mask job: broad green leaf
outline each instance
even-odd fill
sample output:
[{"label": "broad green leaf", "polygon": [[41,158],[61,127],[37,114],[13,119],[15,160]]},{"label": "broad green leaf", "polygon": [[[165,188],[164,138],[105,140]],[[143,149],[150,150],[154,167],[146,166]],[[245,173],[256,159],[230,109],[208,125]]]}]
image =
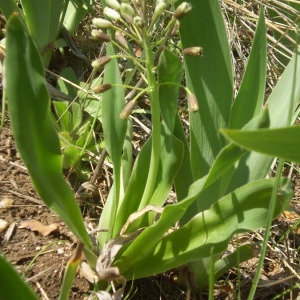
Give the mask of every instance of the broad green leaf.
[{"label": "broad green leaf", "polygon": [[203,48],[203,57],[184,57],[186,71],[187,87],[195,94],[199,104],[199,111],[190,113],[191,163],[193,168],[194,180],[206,175],[214,160],[219,152],[225,144],[225,140],[219,134],[218,129],[223,128],[228,126],[233,95],[233,84],[231,60],[227,36],[219,1],[217,0],[190,0],[192,8],[191,12],[181,20],[180,32],[183,48],[195,46],[199,46]]},{"label": "broad green leaf", "polygon": [[[114,236],[115,235],[119,234],[120,230],[127,220],[130,214],[143,208],[149,204],[158,206],[162,206],[166,200],[171,188],[176,174],[182,162],[183,150],[182,143],[172,136],[168,130],[167,126],[163,123],[162,128],[161,147],[159,169],[152,197],[148,203],[142,203],[141,200],[147,182],[151,152],[151,138],[146,142],[141,151],[133,169],[129,184],[127,189],[121,206],[118,212]],[[144,225],[149,225],[149,223]]]},{"label": "broad green leaf", "polygon": [[[232,168],[235,163],[239,160],[246,154],[246,150],[242,149],[238,146],[233,144],[229,144],[221,150],[208,173],[205,183],[202,190],[213,187],[212,185],[222,176],[223,183],[223,188],[225,191],[226,186],[230,180],[233,171]],[[251,130],[268,127],[270,122],[269,117],[268,110],[264,108],[260,115],[254,118],[242,128],[244,129]],[[210,207],[210,205],[214,203],[214,199],[210,199],[206,200],[205,197],[207,197],[207,191],[198,199],[202,199],[204,201],[199,201],[198,206],[198,211],[202,211]]]},{"label": "broad green leaf", "polygon": [[127,130],[124,143],[123,150],[121,165],[121,169],[122,173],[121,175],[122,185],[121,190],[124,191],[126,190],[129,182],[130,177],[132,170],[133,159],[132,142],[133,125],[131,119],[128,119],[127,126]]},{"label": "broad green leaf", "polygon": [[[104,138],[108,152],[113,162],[114,166],[114,170],[115,176],[119,173],[122,151],[124,141],[126,132],[127,124],[127,120],[120,119],[120,114],[123,109],[125,105],[125,100],[124,89],[119,86],[115,86],[104,93],[102,97],[103,105],[102,110],[103,114],[102,118],[103,120],[103,124]],[[117,61],[116,59],[112,59],[105,67],[104,83],[117,84],[122,84]],[[112,45],[108,43],[107,48],[107,55],[114,55],[114,51]]]},{"label": "broad green leaf", "polygon": [[14,11],[19,11],[19,9],[17,5],[15,0],[0,0],[0,9],[5,18],[8,19]]},{"label": "broad green leaf", "polygon": [[38,297],[30,288],[21,277],[14,269],[6,260],[1,254],[0,256],[0,268],[1,272],[0,287],[1,285],[0,294],[0,300],[14,299],[38,300]]},{"label": "broad green leaf", "polygon": [[270,127],[273,128],[288,126],[291,124],[292,120],[291,120],[293,112],[295,111],[299,103],[300,95],[300,47],[298,47],[293,57],[286,68],[276,85],[269,98],[267,102],[270,114],[271,123]]},{"label": "broad green leaf", "polygon": [[82,111],[80,105],[77,103],[73,103],[71,104],[67,102],[57,101],[53,101],[54,107],[56,114],[57,118],[55,121],[58,125],[60,131],[66,131],[70,133],[70,135],[76,131],[82,123],[83,118],[82,117]]},{"label": "broad green leaf", "polygon": [[[119,267],[121,274],[128,278],[138,278],[160,273],[198,259],[210,257],[212,246],[214,249],[214,254],[222,253],[226,248],[233,234],[248,231],[252,231],[265,225],[267,215],[272,191],[274,184],[274,179],[265,179],[250,183],[238,189],[232,193],[222,198],[209,209],[196,215],[192,220],[182,227],[161,238],[153,248],[152,236],[149,240],[151,245],[146,245],[144,240],[144,246],[146,250],[138,248],[136,242],[149,228],[144,231],[121,256],[114,264]],[[282,182],[284,185],[278,193],[278,201],[276,209],[276,214],[280,213],[284,208],[292,197],[292,191],[289,182]],[[166,206],[161,218],[172,210],[171,206]],[[156,230],[160,230],[159,221],[151,226]]]},{"label": "broad green leaf", "polygon": [[[64,25],[70,33],[74,33],[80,23],[84,18],[88,11],[93,12],[92,8],[89,11],[90,3],[88,2],[92,2],[94,1],[82,0],[72,0],[70,1],[69,1],[64,20]],[[87,7],[86,3],[87,4],[89,5]]]},{"label": "broad green leaf", "polygon": [[261,112],[263,104],[266,80],[266,48],[267,44],[266,35],[266,30],[264,18],[264,12],[261,7],[260,15],[252,47],[248,61],[246,70],[235,101],[233,104],[230,121],[230,128],[241,128],[253,118]]},{"label": "broad green leaf", "polygon": [[28,26],[29,30],[35,41],[38,45],[40,51],[44,49],[47,44],[54,41],[58,34],[61,24],[60,18],[63,9],[64,1],[60,0],[42,0],[44,1],[21,0],[22,6],[24,11],[26,22]]},{"label": "broad green leaf", "polygon": [[[186,197],[190,186],[193,182],[193,177],[191,164],[190,159],[190,154],[189,147],[184,130],[182,126],[181,121],[178,115],[176,116],[174,133],[175,137],[179,139],[183,143],[184,151],[183,160],[180,169],[179,169],[174,181],[177,199],[177,201],[180,201]],[[189,211],[193,207],[189,207],[186,214],[187,218],[180,221],[184,223],[191,218],[190,217],[194,215],[194,210]]]},{"label": "broad green leaf", "polygon": [[[101,217],[100,223],[105,227],[109,228],[109,230],[113,230],[116,219],[116,214],[121,201],[123,191],[121,191],[121,162],[123,146],[127,128],[127,120],[121,119],[120,114],[125,105],[125,101],[124,88],[120,86],[122,82],[118,65],[117,59],[113,58],[105,67],[104,83],[117,84],[119,86],[114,86],[102,95],[102,121],[105,145],[114,167],[114,183],[113,187],[116,191],[114,193],[115,197],[112,201],[109,215]],[[114,55],[114,50],[112,45],[109,42],[106,47],[107,55]]]},{"label": "broad green leaf", "polygon": [[237,144],[249,150],[260,152],[271,156],[276,157],[295,162],[300,163],[300,127],[286,127],[288,128],[268,129],[264,129],[253,131],[231,130],[222,129],[221,132],[232,141]]},{"label": "broad green leaf", "polygon": [[[293,121],[291,120],[292,114],[296,109],[298,105],[300,97],[300,77],[297,75],[300,74],[300,51],[299,48],[283,73],[269,98],[267,102],[270,118],[270,128],[277,128],[291,125]],[[261,178],[265,178],[268,172],[273,159],[273,158],[256,152],[252,152],[245,157],[241,159],[237,168],[234,173],[230,184],[227,191],[229,192],[246,183]]]},{"label": "broad green leaf", "polygon": [[77,85],[81,84],[80,83],[76,76],[76,75],[73,69],[69,67],[65,68],[60,72],[60,78],[58,78],[57,83],[58,86],[60,90],[68,95],[73,97],[75,98],[77,94],[77,88],[76,88],[62,79],[66,79],[69,81]]},{"label": "broad green leaf", "polygon": [[7,95],[9,111],[13,134],[16,142],[17,147],[26,166],[36,190],[50,209],[57,213],[78,238],[89,247],[91,243],[81,216],[81,212],[77,204],[72,191],[62,175],[62,158],[58,136],[51,121],[50,110],[50,101],[45,84],[43,67],[39,53],[26,29],[18,16],[15,13],[9,20],[7,24],[7,38],[6,71]]},{"label": "broad green leaf", "polygon": [[[220,153],[210,171],[206,176],[196,181],[192,184],[190,184],[185,198],[175,205],[167,206],[159,221],[145,230],[134,242],[131,250],[130,246],[127,252],[136,251],[142,256],[143,254],[148,252],[155,242],[159,241],[166,231],[185,215],[187,210],[189,209],[196,197],[203,199],[208,188],[220,178],[244,153],[240,148],[233,145],[227,145]],[[257,128],[269,125],[268,113],[265,109],[262,114],[249,122],[245,127],[248,128]],[[133,190],[129,194],[133,200],[132,203],[128,201],[129,211],[136,211],[129,205],[135,205],[135,199],[139,199],[141,197],[137,193],[138,187],[144,185],[134,184],[135,190]],[[213,202],[209,198],[209,201],[203,201],[198,205],[201,205],[201,210],[203,211],[209,208]],[[146,164],[147,160],[146,157],[144,163],[139,164],[141,168]],[[189,219],[183,217],[183,224],[185,224]],[[152,241],[152,243],[147,243],[148,239]],[[142,171],[138,172],[138,174],[143,175]],[[147,178],[144,173],[145,181]]]},{"label": "broad green leaf", "polygon": [[180,82],[181,84],[183,73],[183,68],[179,57],[167,49],[164,49],[160,57],[158,68],[158,81],[160,85],[159,90],[159,94],[160,104],[162,116],[164,120],[170,131],[170,133],[174,131],[175,120],[177,112],[178,101],[179,87]]}]

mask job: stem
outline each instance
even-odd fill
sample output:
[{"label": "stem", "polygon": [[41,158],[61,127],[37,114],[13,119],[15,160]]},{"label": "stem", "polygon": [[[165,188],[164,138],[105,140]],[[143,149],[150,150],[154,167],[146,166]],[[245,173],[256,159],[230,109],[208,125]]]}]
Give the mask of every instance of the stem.
[{"label": "stem", "polygon": [[6,93],[6,89],[4,86],[2,96],[2,112],[1,116],[0,131],[0,135],[1,133],[4,125],[5,117],[5,110],[6,106],[5,105]]},{"label": "stem", "polygon": [[143,33],[144,37],[144,46],[146,58],[146,66],[148,82],[149,94],[150,101],[151,105],[152,125],[152,149],[151,154],[150,165],[147,182],[143,196],[140,204],[140,208],[146,206],[149,202],[152,196],[154,189],[156,181],[158,169],[159,168],[160,150],[161,129],[160,114],[159,91],[159,87],[156,81],[154,70],[154,55],[151,48],[150,39],[146,29]]}]

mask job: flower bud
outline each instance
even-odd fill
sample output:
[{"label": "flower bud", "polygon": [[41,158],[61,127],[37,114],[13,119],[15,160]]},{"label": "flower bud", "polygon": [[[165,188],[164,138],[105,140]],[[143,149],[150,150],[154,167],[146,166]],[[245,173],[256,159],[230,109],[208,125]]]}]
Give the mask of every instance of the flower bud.
[{"label": "flower bud", "polygon": [[118,30],[116,30],[115,34],[115,38],[118,43],[123,47],[127,49],[128,49],[128,45],[127,41],[122,33]]},{"label": "flower bud", "polygon": [[193,56],[201,56],[203,53],[203,48],[201,47],[191,47],[183,49],[183,53],[184,55]]},{"label": "flower bud", "polygon": [[110,62],[111,58],[110,56],[104,56],[96,60],[94,60],[91,64],[91,66],[96,69],[98,69],[104,66],[109,62]]},{"label": "flower bud", "polygon": [[133,22],[135,26],[139,28],[143,28],[145,24],[142,18],[138,16],[136,16],[135,18],[134,16]]},{"label": "flower bud", "polygon": [[198,102],[194,94],[189,94],[188,96],[189,110],[192,112],[197,112],[199,109]]},{"label": "flower bud", "polygon": [[118,21],[121,18],[119,13],[115,10],[111,8],[107,7],[105,7],[103,11],[105,16],[109,17],[110,19]]},{"label": "flower bud", "polygon": [[107,0],[105,1],[106,3],[109,7],[118,11],[120,10],[120,3],[116,0]]},{"label": "flower bud", "polygon": [[91,32],[91,38],[94,40],[105,42],[110,42],[111,39],[110,36],[99,30],[95,29],[94,28]]},{"label": "flower bud", "polygon": [[134,23],[133,22],[133,17],[130,15],[121,11],[121,15],[125,21],[129,23],[130,24]]},{"label": "flower bud", "polygon": [[121,3],[120,11],[122,16],[123,12],[125,14],[127,14],[133,17],[136,14],[134,8],[128,3]]},{"label": "flower bud", "polygon": [[98,94],[103,93],[108,90],[111,89],[112,85],[108,83],[104,84],[101,84],[100,86],[93,89],[94,93]]},{"label": "flower bud", "polygon": [[190,12],[192,8],[190,4],[186,2],[184,2],[180,4],[174,12],[173,15],[174,18],[178,20],[182,19],[182,18]]},{"label": "flower bud", "polygon": [[108,29],[112,27],[113,26],[111,22],[105,19],[101,18],[95,18],[92,20],[92,24],[97,28],[102,29]]},{"label": "flower bud", "polygon": [[133,100],[131,100],[128,102],[127,103],[123,109],[120,115],[121,120],[122,119],[124,119],[128,118],[128,117],[133,109],[135,104],[135,101]]},{"label": "flower bud", "polygon": [[158,3],[155,7],[154,14],[153,12],[153,17],[151,18],[156,19],[161,15],[162,15],[165,10],[167,6],[168,5],[164,2],[166,1],[162,1]]}]

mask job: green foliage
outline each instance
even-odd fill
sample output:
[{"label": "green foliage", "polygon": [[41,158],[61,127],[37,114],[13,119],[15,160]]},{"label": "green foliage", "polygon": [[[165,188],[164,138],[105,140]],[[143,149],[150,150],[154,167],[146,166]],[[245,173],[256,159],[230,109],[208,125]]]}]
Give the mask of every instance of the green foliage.
[{"label": "green foliage", "polygon": [[[35,28],[40,22],[34,12],[40,6],[32,7],[25,0],[23,9],[30,11],[28,19],[14,13],[7,23],[6,66],[7,95],[12,128],[18,149],[28,169],[35,188],[48,206],[58,214],[85,246],[85,254],[92,268],[96,269],[100,279],[109,281],[145,277],[188,264],[194,275],[199,288],[208,287],[210,277],[217,278],[231,267],[252,256],[248,248],[239,248],[228,257],[220,259],[233,235],[240,232],[252,231],[264,226],[286,207],[293,194],[287,179],[264,179],[275,156],[299,162],[299,128],[291,126],[300,96],[299,67],[299,51],[295,53],[267,102],[267,106],[263,108],[266,73],[266,31],[262,8],[254,41],[242,83],[235,99],[233,93],[233,78],[229,46],[219,1],[191,0],[192,9],[181,1],[177,2],[174,16],[166,15],[162,3],[148,7],[145,1],[132,3],[133,15],[125,15],[121,4],[120,12],[127,22],[119,22],[119,12],[107,10],[108,1],[103,2],[104,14],[112,18],[108,33],[112,42],[107,42],[106,53],[111,59],[105,66],[103,82],[112,86],[99,98],[80,97],[80,103],[52,102],[56,118],[51,117],[49,97],[46,88],[40,50],[56,37],[63,20],[60,16],[66,14],[66,6],[48,7],[51,12],[46,19],[45,28]],[[99,228],[108,228],[107,232],[99,234],[98,241],[102,251],[97,262],[76,201],[62,175],[62,168],[75,164],[82,156],[83,150],[91,147],[91,131],[99,120],[103,127],[104,142],[113,166],[113,183],[99,222]],[[143,93],[148,96],[151,107],[152,132],[150,138],[146,141],[132,166],[132,124],[130,119],[119,118],[129,109],[124,100],[127,87],[123,87],[118,61],[121,55],[133,60],[134,70],[125,80],[142,78],[145,85],[133,87],[139,95],[130,99],[129,104],[134,104]],[[182,48],[203,49],[203,56],[188,56],[178,57],[169,41],[177,16],[183,13],[187,14],[180,21],[180,33]],[[184,73],[187,87],[185,89],[189,103],[189,132],[187,137],[177,111],[179,94]],[[78,260],[68,265],[61,298],[67,298]],[[133,57],[132,44],[128,47],[113,36],[115,30],[120,30],[129,43],[136,44],[143,50],[141,58]],[[85,1],[85,7],[76,14],[68,28],[73,31],[85,10],[92,3]],[[166,199],[175,184],[176,203],[165,205]],[[14,1],[0,4],[7,17],[12,10]],[[83,110],[91,116],[85,124]],[[60,149],[59,136],[64,150],[64,161]],[[59,20],[53,28],[48,28],[54,20]],[[158,24],[166,22],[166,28],[160,28]],[[156,39],[158,29],[163,38]],[[112,275],[108,280],[103,271]],[[90,77],[95,78],[96,67]],[[70,92],[61,85],[63,92]],[[147,15],[154,19],[142,19]],[[139,17],[137,11],[144,11]]]},{"label": "green foliage", "polygon": [[62,219],[78,237],[83,242],[89,247],[91,243],[83,223],[80,210],[73,195],[72,191],[62,175],[62,157],[57,133],[54,128],[50,115],[50,101],[45,84],[44,73],[43,67],[40,56],[22,21],[18,15],[14,14],[9,20],[7,26],[7,37],[6,44],[7,48],[6,63],[7,96],[9,100],[9,113],[12,124],[12,128],[18,149],[27,167],[35,188],[47,205],[62,218]]},{"label": "green foliage", "polygon": [[36,300],[39,298],[33,292],[30,288],[20,276],[14,269],[6,260],[1,254],[0,257],[0,269],[2,274],[1,279],[1,285],[0,298],[1,300],[10,299],[21,299]]}]

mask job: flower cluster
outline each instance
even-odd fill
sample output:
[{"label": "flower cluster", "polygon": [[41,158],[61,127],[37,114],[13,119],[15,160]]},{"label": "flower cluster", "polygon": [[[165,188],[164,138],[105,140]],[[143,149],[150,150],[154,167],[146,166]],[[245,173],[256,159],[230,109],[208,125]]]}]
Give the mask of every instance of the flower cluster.
[{"label": "flower cluster", "polygon": [[[170,18],[165,28],[161,42],[154,45],[151,44],[151,38],[162,17],[166,14],[170,14],[168,8],[177,2],[177,0],[121,0],[121,3],[117,0],[106,0],[106,5],[103,10],[104,18],[94,18],[92,22],[93,26],[91,33],[91,38],[106,43],[111,42],[122,52],[122,56],[132,60],[136,66],[140,73],[142,80],[149,85],[148,77],[154,66],[148,69],[150,60],[147,56],[147,49],[153,52],[153,56],[156,60],[166,43],[169,37],[172,36],[179,26],[180,20],[190,12],[192,8],[189,3],[184,2],[177,6]],[[121,114],[121,118],[126,118],[130,113],[133,108],[135,103],[140,95],[149,91],[151,86],[142,90],[135,87],[131,87],[137,91],[141,91],[136,97],[131,98]],[[197,56],[202,55],[202,47],[190,47],[183,50],[183,55]],[[92,66],[96,69],[101,68],[110,61],[111,57],[105,56],[93,61]],[[144,50],[144,58],[137,58],[131,47],[129,43],[136,45]],[[194,99],[193,104],[189,107],[193,111],[197,110],[194,97],[188,97],[188,99]],[[107,90],[100,87],[99,91],[103,92]],[[187,94],[191,95],[190,90]]]}]

